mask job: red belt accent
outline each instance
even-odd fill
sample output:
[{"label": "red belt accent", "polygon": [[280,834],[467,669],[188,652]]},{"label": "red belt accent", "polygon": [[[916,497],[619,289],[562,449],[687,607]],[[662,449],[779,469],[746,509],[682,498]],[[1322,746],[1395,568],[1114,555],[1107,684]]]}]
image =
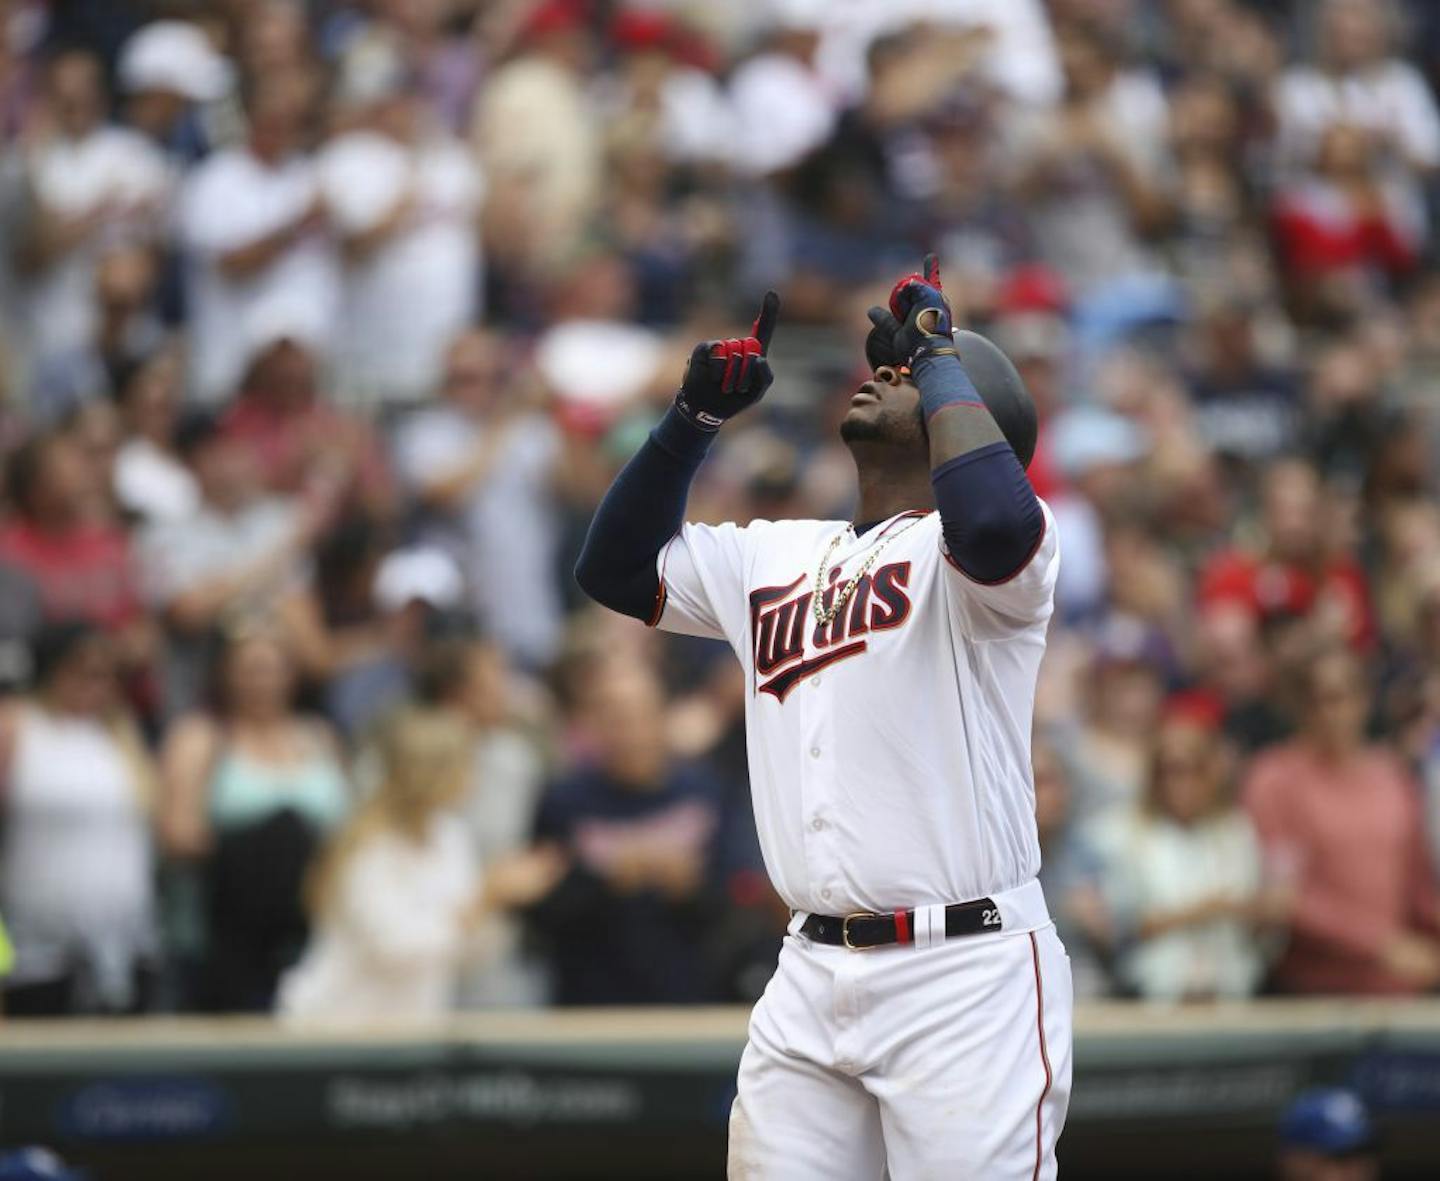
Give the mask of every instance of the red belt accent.
[{"label": "red belt accent", "polygon": [[911,928],[910,911],[901,910],[894,913],[894,919],[896,938],[897,943],[905,944],[912,942],[913,937]]}]

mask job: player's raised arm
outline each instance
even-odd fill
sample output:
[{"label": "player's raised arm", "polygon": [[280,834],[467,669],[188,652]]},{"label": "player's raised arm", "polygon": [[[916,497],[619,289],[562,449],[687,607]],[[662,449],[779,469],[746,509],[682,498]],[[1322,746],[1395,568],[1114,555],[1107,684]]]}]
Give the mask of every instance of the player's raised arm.
[{"label": "player's raised arm", "polygon": [[1045,526],[1043,511],[1019,459],[967,373],[953,337],[952,315],[941,285],[937,255],[928,254],[921,272],[900,280],[891,293],[889,309],[871,308],[872,334],[899,364],[907,366],[920,393],[929,441],[932,486],[949,555],[964,573],[982,583],[1004,582],[1023,568],[1042,540]]},{"label": "player's raised arm", "polygon": [[760,400],[774,379],[766,355],[778,317],[779,296],[772,290],[767,292],[750,337],[699,343],[692,353],[675,403],[617,477],[596,511],[574,573],[580,586],[591,598],[616,611],[654,624],[663,601],[656,557],[682,525],[689,487],[721,424]]}]

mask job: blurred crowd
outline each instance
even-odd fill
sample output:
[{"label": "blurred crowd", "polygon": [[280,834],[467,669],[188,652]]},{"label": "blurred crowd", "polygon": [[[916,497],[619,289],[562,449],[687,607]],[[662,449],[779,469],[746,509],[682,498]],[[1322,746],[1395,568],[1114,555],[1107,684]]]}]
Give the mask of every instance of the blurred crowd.
[{"label": "blurred crowd", "polygon": [[767,885],[748,806],[741,674],[725,649],[659,634],[585,603],[569,574],[589,517],[612,477],[671,399],[693,341],[735,334],[769,285],[784,293],[770,397],[723,433],[689,503],[694,520],[849,516],[853,473],[835,428],[863,371],[864,310],[933,247],[960,319],[1000,342],[1023,373],[1043,415],[1031,480],[1056,513],[1064,560],[1036,719],[1034,767],[1046,889],[1085,995],[1197,1001],[1273,992],[1415,995],[1440,985],[1440,651],[1440,283],[1432,269],[1440,161],[1440,9],[1417,0],[307,0],[0,0],[0,910],[7,1013],[279,1010],[296,1016],[442,1012],[454,1006],[747,1001],[764,985],[787,914]]}]

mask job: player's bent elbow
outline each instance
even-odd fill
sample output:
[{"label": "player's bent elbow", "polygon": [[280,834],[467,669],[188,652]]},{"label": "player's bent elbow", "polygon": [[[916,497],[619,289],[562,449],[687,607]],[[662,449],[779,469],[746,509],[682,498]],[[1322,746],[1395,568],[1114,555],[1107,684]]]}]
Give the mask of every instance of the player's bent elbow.
[{"label": "player's bent elbow", "polygon": [[1000,582],[1017,574],[1033,556],[1044,527],[1042,515],[994,509],[973,515],[961,529],[947,529],[945,533],[947,548],[954,562],[970,577],[981,582]]},{"label": "player's bent elbow", "polygon": [[601,563],[596,560],[587,546],[579,556],[573,571],[575,581],[587,597],[603,605],[609,605],[605,601],[609,587],[609,581]]},{"label": "player's bent elbow", "polygon": [[593,601],[613,611],[647,622],[653,613],[659,589],[659,580],[652,563],[635,571],[618,571],[611,565],[597,558],[587,545],[574,567],[574,577],[581,590]]}]

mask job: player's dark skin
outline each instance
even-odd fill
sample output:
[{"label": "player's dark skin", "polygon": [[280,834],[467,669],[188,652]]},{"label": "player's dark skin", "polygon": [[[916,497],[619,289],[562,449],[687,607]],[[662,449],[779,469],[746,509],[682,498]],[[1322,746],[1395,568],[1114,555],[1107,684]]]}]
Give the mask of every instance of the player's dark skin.
[{"label": "player's dark skin", "polygon": [[840,434],[855,459],[858,477],[857,522],[875,522],[912,509],[932,510],[935,506],[931,470],[953,458],[1005,438],[990,413],[970,408],[952,408],[933,417],[927,431],[918,386],[894,366],[881,366],[859,387],[840,426]]}]

